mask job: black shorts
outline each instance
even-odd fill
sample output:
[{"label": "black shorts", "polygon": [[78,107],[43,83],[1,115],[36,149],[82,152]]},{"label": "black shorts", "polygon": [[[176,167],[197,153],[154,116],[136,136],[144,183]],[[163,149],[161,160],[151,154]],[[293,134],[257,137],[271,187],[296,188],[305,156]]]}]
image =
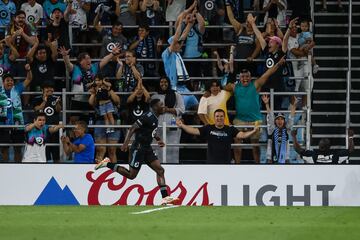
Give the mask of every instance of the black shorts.
[{"label": "black shorts", "polygon": [[19,130],[11,128],[0,128],[0,143],[24,143],[25,141],[25,134],[24,130]]},{"label": "black shorts", "polygon": [[140,170],[142,164],[145,163],[149,165],[152,162],[158,159],[158,158],[152,148],[151,147],[149,148],[131,148],[131,158],[129,164],[130,167],[136,169],[136,170]]}]

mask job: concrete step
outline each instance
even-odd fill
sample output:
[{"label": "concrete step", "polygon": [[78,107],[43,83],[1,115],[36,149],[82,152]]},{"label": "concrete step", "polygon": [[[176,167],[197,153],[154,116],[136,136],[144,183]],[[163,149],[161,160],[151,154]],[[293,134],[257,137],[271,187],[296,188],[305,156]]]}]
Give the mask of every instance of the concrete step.
[{"label": "concrete step", "polygon": [[319,112],[345,112],[346,110],[346,104],[345,100],[342,101],[345,103],[337,103],[331,102],[331,103],[327,100],[318,100],[314,101],[313,99],[312,104],[312,111]]},{"label": "concrete step", "polygon": [[311,121],[312,119],[312,123],[341,123],[346,122],[346,115],[324,115],[320,116],[321,115],[317,116],[312,116]]},{"label": "concrete step", "polygon": [[317,74],[314,75],[315,80],[316,79],[321,78],[325,79],[328,78],[340,78],[340,79],[348,77],[347,76],[347,70],[336,70],[330,71],[326,70],[326,68],[322,66]]},{"label": "concrete step", "polygon": [[[314,39],[316,43],[316,45],[344,45],[348,46],[348,34],[333,34],[329,33],[331,34],[315,34]],[[351,37],[351,41],[352,45],[360,45],[360,34],[352,34]]]},{"label": "concrete step", "polygon": [[[316,63],[321,67],[323,66],[330,67],[348,67],[348,58],[346,57],[337,57],[333,58],[325,57],[319,57],[315,56]],[[351,63],[352,68],[359,68],[360,66],[360,61],[356,59],[356,56],[355,59],[353,57]]]},{"label": "concrete step", "polygon": [[332,136],[330,135],[316,135],[314,136],[316,137],[312,136],[311,145],[315,145],[316,146],[318,145],[320,140],[321,140],[321,138],[330,138],[330,142],[331,142],[331,145],[334,145],[345,146],[346,143],[345,138],[331,138],[330,137]]},{"label": "concrete step", "polygon": [[[344,100],[315,100],[314,99],[313,104],[327,104],[325,105],[332,104],[346,104],[346,101]],[[350,100],[350,104],[356,105],[360,104],[360,101],[356,101],[352,100],[351,102]]]},{"label": "concrete step", "polygon": [[346,87],[346,81],[344,80],[341,82],[336,81],[336,82],[331,81],[327,79],[320,79],[316,78],[315,80],[314,78],[314,86],[313,91],[317,90],[316,89],[320,90],[335,89],[339,88],[340,89],[345,89]]},{"label": "concrete step", "polygon": [[313,93],[312,95],[313,103],[315,103],[314,101],[322,100],[326,101],[327,100],[334,101],[341,100],[345,100],[346,98],[346,91],[345,89],[343,93],[333,92],[329,92]]},{"label": "concrete step", "polygon": [[[314,56],[321,56],[326,57],[324,56],[333,57],[347,57],[348,55],[348,49],[347,45],[335,45],[331,44],[333,45],[316,45],[314,49]],[[359,47],[360,45],[356,45],[352,47],[352,55],[356,57],[359,56],[360,56],[360,49]]]},{"label": "concrete step", "polygon": [[[328,12],[327,13],[315,12],[314,16],[315,24],[325,24],[333,22],[335,23],[342,24],[348,24],[349,22],[349,17],[348,13]],[[353,12],[352,17],[352,22],[355,23],[359,23],[360,18],[360,14],[357,12]]]}]

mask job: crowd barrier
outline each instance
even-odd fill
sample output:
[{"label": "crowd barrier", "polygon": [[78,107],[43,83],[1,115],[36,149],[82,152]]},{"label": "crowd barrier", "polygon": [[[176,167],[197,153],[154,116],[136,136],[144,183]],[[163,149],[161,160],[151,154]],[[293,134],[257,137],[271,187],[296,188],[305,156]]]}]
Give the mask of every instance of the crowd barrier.
[{"label": "crowd barrier", "polygon": [[[259,166],[249,165],[163,165],[165,169],[166,182],[171,195],[180,198],[181,205],[196,206],[360,206],[359,184],[360,180],[360,165],[342,165],[338,166],[330,165],[263,165]],[[108,169],[93,170],[94,165],[57,164],[53,165],[31,164],[0,164],[0,188],[1,194],[0,205],[160,205],[161,195],[156,183],[155,173],[148,166],[143,166],[137,178],[131,181]]]}]

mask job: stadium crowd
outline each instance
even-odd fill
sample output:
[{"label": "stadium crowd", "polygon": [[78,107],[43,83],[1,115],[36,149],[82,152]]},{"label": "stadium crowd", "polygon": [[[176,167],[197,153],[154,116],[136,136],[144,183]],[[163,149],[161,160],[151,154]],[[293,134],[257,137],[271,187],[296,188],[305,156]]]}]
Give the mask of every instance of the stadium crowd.
[{"label": "stadium crowd", "polygon": [[[315,75],[319,67],[312,55],[312,69],[306,62],[315,44],[311,30],[310,1],[262,0],[247,1],[229,0],[170,0],[164,1],[150,0],[33,0],[24,1],[0,0],[0,123],[1,161],[10,162],[9,145],[14,144],[14,161],[60,162],[59,146],[46,146],[46,156],[35,157],[37,151],[45,151],[45,143],[62,143],[65,155],[76,162],[97,162],[108,156],[112,162],[127,162],[127,156],[116,147],[99,145],[94,150],[94,144],[114,144],[123,142],[126,130],[115,126],[133,124],[142,114],[150,110],[149,104],[152,99],[161,99],[163,110],[159,117],[159,127],[164,122],[172,127],[166,129],[166,144],[193,143],[204,143],[207,139],[208,127],[194,136],[181,130],[185,125],[217,125],[214,115],[218,109],[224,110],[224,125],[242,126],[241,132],[252,131],[249,142],[255,144],[251,158],[257,163],[289,163],[297,158],[290,156],[288,144],[290,139],[289,128],[285,123],[291,109],[290,122],[303,124],[306,120],[304,114],[295,114],[295,109],[306,111],[306,98],[275,95],[271,109],[268,96],[263,96],[263,105],[259,92],[306,92],[309,87],[306,77],[311,69]],[[167,163],[184,163],[186,159],[198,160],[203,150],[181,149],[177,146],[168,146],[167,150]],[[244,157],[240,147],[235,147],[233,155],[234,163],[240,163]],[[69,95],[66,101],[66,109],[62,109],[65,99],[55,93],[64,90],[83,94]],[[254,131],[253,126],[268,125],[268,131]],[[211,163],[232,163],[232,156],[225,161],[212,158]],[[256,144],[260,142],[269,144],[261,150]],[[240,143],[248,140],[238,137],[233,140]],[[88,125],[101,125],[105,127],[88,128]],[[28,150],[35,155],[23,157]],[[60,141],[58,130],[64,128]],[[73,129],[63,127],[65,125],[75,125]],[[20,144],[25,142],[26,149],[22,150]],[[34,145],[44,146],[35,151]],[[273,110],[287,112],[273,114]],[[162,158],[161,148],[157,155]],[[231,133],[235,138],[237,130]]]}]

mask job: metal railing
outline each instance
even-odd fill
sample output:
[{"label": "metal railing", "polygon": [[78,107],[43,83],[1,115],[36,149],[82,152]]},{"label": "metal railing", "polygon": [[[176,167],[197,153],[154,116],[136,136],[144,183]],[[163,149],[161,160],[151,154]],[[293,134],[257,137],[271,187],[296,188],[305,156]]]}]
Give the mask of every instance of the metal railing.
[{"label": "metal railing", "polygon": [[[348,27],[348,61],[347,80],[346,99],[346,146],[347,150],[349,146],[348,135],[348,130],[350,127],[350,114],[351,102],[350,104],[351,96],[351,71],[352,67],[351,62],[352,52],[351,48],[352,48],[352,21],[352,0],[349,0],[349,7],[348,22],[349,20]],[[348,159],[347,162],[348,164]]]},{"label": "metal railing", "polygon": [[[89,92],[68,92],[64,88],[62,92],[56,92],[53,94],[61,94],[62,101],[61,122],[65,124],[65,129],[70,129],[74,127],[74,125],[67,124],[67,114],[77,112],[87,113],[91,111],[77,110],[70,110],[66,107],[69,105],[68,102],[69,97],[75,95],[89,95]],[[173,128],[177,126],[167,125],[165,121],[164,123],[159,123],[159,127],[162,128],[162,137],[167,146],[162,149],[163,161],[166,162],[166,148],[169,147],[194,148],[205,148],[206,144],[177,143],[168,143],[167,140],[166,130],[169,128]],[[272,90],[269,92],[261,92],[260,95],[269,94],[272,103],[273,103],[274,96],[278,95],[289,96],[293,95],[298,96],[302,96],[306,95],[309,97],[310,91],[304,92],[275,92]],[[106,128],[110,127],[120,129],[126,129],[132,126],[130,125],[89,125],[88,128]],[[306,123],[306,125],[294,125],[294,128],[306,128],[306,142],[310,141],[310,123]],[[63,153],[62,147],[63,149],[62,143],[59,138],[59,143],[48,143],[47,146],[59,146],[61,155],[61,161],[65,163],[66,157]],[[266,146],[266,143],[250,144],[240,143],[242,144],[232,144],[232,147],[236,147],[240,146],[246,148],[257,146]],[[99,144],[95,143],[95,146],[118,147],[122,146],[122,143],[112,144]],[[0,129],[3,128],[24,128],[24,125],[0,125]],[[243,125],[239,126],[234,127],[248,128],[252,128],[252,125]],[[129,92],[117,92],[117,94],[122,95],[129,95]],[[198,95],[202,95],[202,92],[193,92],[188,94]],[[29,94],[33,95],[38,93],[30,92],[23,92],[24,95]],[[13,146],[23,146],[26,144],[10,144]],[[288,111],[284,111],[271,109],[275,112],[290,112]],[[9,146],[9,144],[3,143],[5,144],[0,144],[0,146]],[[260,128],[267,128],[267,125],[261,125]],[[185,114],[193,113],[195,112],[190,111],[186,111]],[[63,135],[62,129],[58,137]],[[191,125],[194,127],[200,127],[202,126],[196,125]],[[303,113],[303,111],[295,111],[298,113]],[[229,113],[236,113],[233,111],[229,111]],[[263,115],[267,112],[262,111]],[[153,146],[157,146],[154,143]],[[272,109],[273,105],[271,103]],[[309,112],[309,108],[307,111]],[[309,118],[307,122],[310,120]]]},{"label": "metal railing", "polygon": [[[307,92],[281,92],[260,93],[263,94],[270,94],[271,100],[273,103],[274,95],[307,95],[307,107],[306,112],[307,118],[306,125],[295,125],[294,128],[306,128],[306,147],[310,148],[310,136],[311,106],[310,104],[312,79],[311,70],[307,78],[309,87]],[[61,121],[65,124],[65,128],[72,128],[74,125],[67,125],[67,113],[76,112],[76,111],[67,109],[68,103],[66,98],[70,95],[88,94],[90,93],[78,92],[68,92],[64,88],[61,93],[57,93],[62,95],[62,110]],[[168,147],[179,147],[188,148],[201,147],[205,148],[207,144],[195,144],[183,143],[179,144],[175,143],[166,143],[166,129],[175,127],[173,126],[169,126],[164,122],[161,127],[163,127],[163,139]],[[99,128],[110,127],[123,129],[131,127],[129,125],[89,125],[89,128]],[[220,43],[216,44],[210,43],[204,43],[204,47],[217,47],[215,46],[226,47],[232,45],[228,43]],[[240,146],[244,147],[261,146],[265,146],[264,142],[256,144],[232,144],[232,147]],[[71,28],[76,28],[69,25],[70,46],[85,46],[81,43],[73,43],[72,39]],[[184,59],[184,61],[191,61],[214,62],[218,60],[216,59],[206,58],[208,59]],[[59,143],[50,143],[46,145],[53,146],[60,146],[60,153],[62,153],[62,143],[59,138]],[[207,26],[207,28],[232,28],[231,25],[220,26]],[[97,146],[114,146],[118,147],[123,144],[94,144]],[[161,62],[163,59],[138,59],[138,61],[154,61]],[[67,84],[70,82],[70,77],[68,72],[66,71],[65,79]],[[163,150],[163,158],[166,163],[166,146]],[[243,62],[248,61],[245,59],[234,59],[235,62]],[[169,28],[169,26],[150,26],[153,28],[159,27],[160,28]],[[17,125],[10,126],[0,126],[0,128],[7,127],[24,127]],[[262,62],[265,60],[259,59],[254,59],[254,62]],[[119,95],[127,95],[127,92],[118,92]],[[138,26],[123,26],[126,28],[135,28]],[[311,69],[311,60],[307,59],[308,63]],[[303,60],[293,59],[290,61],[305,61]],[[203,94],[200,92],[195,92],[189,94]],[[205,81],[208,77],[198,78]],[[99,44],[87,44],[90,46],[96,46]],[[14,146],[21,146],[25,144],[14,144]],[[266,128],[266,125],[261,125],[260,128]],[[8,144],[0,144],[0,146],[8,146]],[[236,126],[239,127],[254,127],[252,126],[243,126]],[[93,59],[93,61],[99,61],[102,59]],[[299,79],[294,76],[289,79]],[[72,61],[76,61],[76,59],[71,59]],[[280,111],[284,113],[289,111]],[[62,135],[62,131],[60,131],[60,136]],[[112,26],[104,26],[108,28]],[[58,59],[58,61],[62,61],[62,59]],[[213,76],[208,78],[214,78]],[[23,93],[27,95],[27,92]],[[189,114],[189,111],[185,112]],[[296,112],[302,112],[301,110]]]}]

